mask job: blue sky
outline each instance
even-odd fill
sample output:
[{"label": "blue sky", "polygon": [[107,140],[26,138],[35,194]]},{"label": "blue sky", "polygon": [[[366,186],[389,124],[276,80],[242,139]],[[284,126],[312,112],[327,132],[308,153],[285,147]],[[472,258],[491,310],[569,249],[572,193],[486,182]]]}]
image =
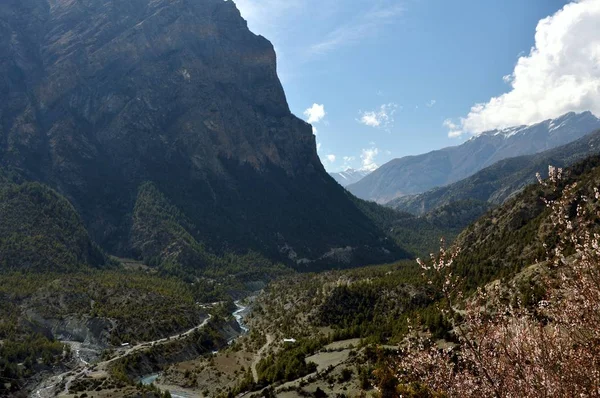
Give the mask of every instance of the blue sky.
[{"label": "blue sky", "polygon": [[[380,165],[396,157],[418,154],[462,142],[472,135],[490,129],[537,122],[573,110],[591,110],[599,114],[600,82],[600,33],[596,26],[600,11],[600,0],[583,0],[576,3],[560,0],[277,0],[235,0],[251,30],[268,38],[274,45],[278,55],[278,69],[292,112],[310,122],[316,127],[320,158],[329,171]],[[568,100],[562,99],[569,92]]]}]

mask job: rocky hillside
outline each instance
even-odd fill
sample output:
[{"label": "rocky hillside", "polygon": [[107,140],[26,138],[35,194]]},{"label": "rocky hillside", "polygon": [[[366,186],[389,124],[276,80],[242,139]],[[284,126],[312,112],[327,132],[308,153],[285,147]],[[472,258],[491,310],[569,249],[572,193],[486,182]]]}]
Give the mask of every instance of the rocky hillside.
[{"label": "rocky hillside", "polygon": [[481,216],[489,208],[485,205],[471,201],[467,201],[446,206],[421,216],[416,216],[410,213],[399,211],[368,201],[355,198],[356,204],[365,214],[369,216],[390,239],[407,250],[413,257],[428,256],[439,249],[440,238],[444,238],[450,244],[461,231]]},{"label": "rocky hillside", "polygon": [[523,126],[485,132],[456,147],[450,147],[421,155],[404,157],[390,161],[371,174],[355,184],[348,186],[349,191],[361,198],[384,203],[403,196],[423,193],[435,187],[441,187],[463,179],[499,161],[507,158],[538,153],[572,142],[599,128],[600,120],[587,111],[581,114],[569,113],[553,120],[549,120],[530,126]]},{"label": "rocky hillside", "polygon": [[103,253],[91,240],[77,212],[65,198],[49,188],[38,183],[14,183],[0,171],[0,269],[6,271],[14,270],[39,271],[74,271],[90,267],[104,267],[108,261]]},{"label": "rocky hillside", "polygon": [[[347,263],[388,260],[405,255],[393,245],[386,243],[381,232],[354,204],[349,196],[325,171],[318,158],[311,127],[291,113],[276,72],[276,56],[270,41],[251,33],[232,0],[145,0],[119,1],[25,0],[5,2],[0,8],[0,86],[0,165],[17,172],[23,179],[47,184],[74,204],[94,240],[110,253],[126,256],[142,256],[141,233],[151,227],[167,228],[152,233],[166,251],[150,254],[160,259],[189,258],[180,242],[172,246],[173,228],[166,221],[143,218],[138,205],[149,204],[155,209],[166,203],[182,218],[176,221],[186,234],[186,242],[202,243],[215,252],[256,250],[269,256],[309,268],[312,262]],[[335,254],[338,247],[352,253],[339,260]],[[160,205],[148,200],[148,182]]]},{"label": "rocky hillside", "polygon": [[407,196],[395,199],[387,204],[389,207],[419,215],[458,202],[469,200],[486,203],[490,206],[498,205],[522,190],[526,186],[536,182],[536,173],[540,173],[543,177],[547,177],[548,165],[553,165],[557,167],[567,167],[589,156],[600,152],[600,131],[596,131],[572,143],[537,154],[524,156],[502,160],[493,165],[482,170],[470,177],[447,186],[434,189],[419,195]]},{"label": "rocky hillside", "polygon": [[595,194],[594,190],[600,183],[600,157],[596,155],[586,159],[566,169],[558,190],[538,184],[531,185],[522,192],[498,207],[489,212],[463,231],[456,240],[455,245],[463,249],[455,261],[457,272],[465,277],[471,288],[503,276],[510,276],[523,267],[545,260],[547,256],[547,250],[544,245],[551,249],[556,243],[557,237],[552,235],[552,230],[549,226],[548,209],[542,198],[553,200],[561,194],[564,187],[577,182],[576,194],[591,197]]}]

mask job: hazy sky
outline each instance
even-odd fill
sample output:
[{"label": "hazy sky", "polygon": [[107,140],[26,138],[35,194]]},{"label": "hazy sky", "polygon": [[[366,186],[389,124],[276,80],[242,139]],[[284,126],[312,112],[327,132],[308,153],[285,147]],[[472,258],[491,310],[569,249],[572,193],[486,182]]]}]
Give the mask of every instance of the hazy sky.
[{"label": "hazy sky", "polygon": [[397,157],[417,154],[462,142],[473,134],[491,129],[537,122],[572,111],[591,110],[598,115],[600,109],[600,0],[584,0],[577,2],[552,0],[235,0],[252,31],[268,38],[274,45],[278,55],[278,69],[292,112],[313,124],[316,129],[319,155],[328,170],[335,171],[348,167],[371,168]]}]

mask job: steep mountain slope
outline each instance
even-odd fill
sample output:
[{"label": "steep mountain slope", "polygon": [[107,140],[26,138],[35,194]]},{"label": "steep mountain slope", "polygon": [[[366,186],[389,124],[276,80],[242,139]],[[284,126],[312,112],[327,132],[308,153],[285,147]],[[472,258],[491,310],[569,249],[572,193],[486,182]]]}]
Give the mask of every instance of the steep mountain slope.
[{"label": "steep mountain slope", "polygon": [[145,184],[150,182],[160,202],[173,207],[186,221],[187,242],[203,243],[216,252],[256,250],[269,256],[311,266],[311,261],[339,262],[335,255],[322,257],[336,248],[347,248],[356,255],[344,257],[343,262],[386,261],[406,254],[387,242],[376,226],[354,204],[349,196],[325,171],[318,158],[311,126],[291,114],[276,72],[276,57],[272,46],[265,38],[252,34],[232,1],[212,0],[146,0],[118,1],[27,0],[5,2],[0,8],[0,53],[7,56],[0,58],[0,165],[17,169],[24,179],[45,183],[69,199],[81,215],[92,237],[110,253],[129,256],[139,254],[140,221],[163,230],[152,232],[163,237],[173,233],[170,223],[145,220],[135,208],[137,203],[147,203]]},{"label": "steep mountain slope", "polygon": [[471,139],[459,146],[446,148],[417,156],[410,156],[390,161],[371,174],[360,181],[347,187],[349,191],[361,198],[381,202],[388,202],[398,197],[425,192],[432,188],[444,186],[468,177],[482,169],[506,158],[537,153],[563,145],[578,139],[600,127],[600,120],[588,112],[579,114],[569,113],[554,120],[549,120],[530,126],[524,126],[486,132]]},{"label": "steep mountain slope", "polygon": [[27,183],[19,184],[13,183],[0,172],[0,271],[72,271],[105,265],[107,261],[104,255],[91,240],[74,208],[66,199],[47,187],[37,183]]},{"label": "steep mountain slope", "polygon": [[415,257],[426,256],[439,249],[440,239],[444,238],[448,243],[452,243],[458,234],[489,209],[488,204],[471,201],[457,202],[420,216],[396,210],[376,203],[355,198],[356,205],[386,233],[389,238],[402,247]]},{"label": "steep mountain slope", "polygon": [[[539,184],[535,184],[528,187],[513,198],[489,212],[462,232],[456,240],[455,245],[463,249],[455,261],[458,273],[465,276],[471,288],[499,277],[512,275],[521,268],[546,259],[547,254],[544,244],[551,250],[557,238],[551,235],[552,228],[548,226],[548,216],[549,210],[542,198],[553,199],[562,193],[562,189],[555,190],[551,187],[545,187]],[[577,182],[576,193],[590,197],[595,194],[594,189],[600,185],[600,157],[596,155],[586,159],[566,169],[560,186],[563,187]]]},{"label": "steep mountain slope", "polygon": [[371,173],[372,171],[363,169],[357,170],[349,168],[344,171],[340,172],[335,172],[329,173],[341,186],[345,187],[349,185],[353,184],[359,181],[363,178]]},{"label": "steep mountain slope", "polygon": [[548,164],[558,167],[567,167],[589,156],[600,152],[600,131],[596,131],[574,142],[538,154],[506,159],[501,161],[478,172],[472,176],[444,187],[437,188],[419,195],[407,196],[396,199],[386,204],[390,207],[415,214],[422,214],[457,201],[473,200],[487,203],[491,206],[500,204],[514,195],[528,185],[536,182],[536,173],[540,173],[543,177],[547,177]]}]

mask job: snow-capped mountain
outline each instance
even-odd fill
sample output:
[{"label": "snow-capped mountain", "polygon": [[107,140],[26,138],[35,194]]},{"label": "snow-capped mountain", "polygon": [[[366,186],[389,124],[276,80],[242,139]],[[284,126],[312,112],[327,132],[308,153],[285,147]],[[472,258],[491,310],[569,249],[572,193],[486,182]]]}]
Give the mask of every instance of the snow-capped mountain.
[{"label": "snow-capped mountain", "polygon": [[329,173],[338,183],[344,187],[349,186],[347,185],[353,184],[359,181],[366,176],[370,174],[373,170],[362,169],[358,170],[351,168],[347,168],[346,170],[339,172],[331,172]]},{"label": "snow-capped mountain", "polygon": [[473,137],[459,146],[450,147],[415,156],[409,156],[392,160],[358,182],[346,187],[350,192],[363,199],[373,200],[384,203],[399,197],[425,192],[433,188],[447,185],[468,177],[483,169],[501,160],[517,156],[534,154],[570,143],[600,128],[600,120],[590,112],[576,113],[570,112],[558,118],[527,126],[519,126],[485,132]]}]

